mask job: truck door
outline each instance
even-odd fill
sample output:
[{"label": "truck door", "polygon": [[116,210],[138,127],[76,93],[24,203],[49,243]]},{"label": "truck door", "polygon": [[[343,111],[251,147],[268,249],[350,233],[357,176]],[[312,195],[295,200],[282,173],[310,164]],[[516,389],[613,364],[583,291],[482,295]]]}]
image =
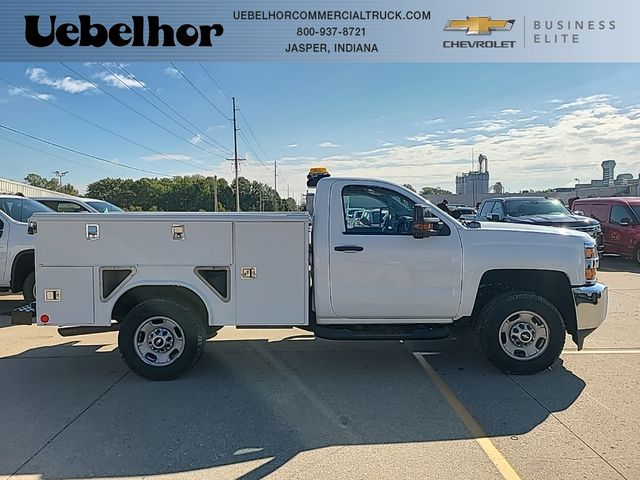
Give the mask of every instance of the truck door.
[{"label": "truck door", "polygon": [[4,277],[7,271],[8,240],[10,231],[10,223],[4,218],[0,214],[0,285],[9,285],[9,279]]},{"label": "truck door", "polygon": [[634,245],[627,240],[633,228],[628,225],[625,226],[620,224],[623,219],[633,222],[634,216],[630,209],[625,205],[612,205],[610,215],[608,229],[608,235],[605,239],[609,241],[609,252],[630,256],[634,254],[633,249]]},{"label": "truck door", "polygon": [[[462,249],[457,227],[446,227],[442,236],[417,239],[412,238],[413,208],[416,202],[399,190],[395,190],[390,186],[345,181],[334,183],[331,187],[329,256],[331,304],[336,316],[351,320],[361,318],[396,319],[450,319],[457,313],[460,301],[462,273]],[[353,207],[364,211],[361,218],[355,221],[349,220],[348,213]]]}]

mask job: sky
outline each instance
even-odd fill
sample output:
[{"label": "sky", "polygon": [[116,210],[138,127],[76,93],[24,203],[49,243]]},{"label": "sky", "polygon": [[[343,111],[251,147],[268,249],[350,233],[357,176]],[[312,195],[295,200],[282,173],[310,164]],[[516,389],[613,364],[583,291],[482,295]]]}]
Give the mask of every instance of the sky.
[{"label": "sky", "polygon": [[[120,64],[0,63],[0,177],[22,180],[29,172],[52,178],[54,170],[69,172],[64,179],[82,190],[90,183],[104,177],[138,178],[146,176],[200,174],[232,178],[232,116],[231,96],[237,97],[239,137],[237,154],[242,158],[240,175],[274,185],[274,160],[278,163],[277,190],[298,199],[305,190],[306,173],[311,166],[326,166],[334,176],[376,177],[420,187],[435,186],[454,191],[455,175],[472,168],[471,158],[481,153],[488,157],[491,184],[500,181],[509,192],[567,186],[601,177],[600,163],[606,159],[616,159],[617,173],[640,174],[640,65],[602,64],[415,64],[183,63],[168,64],[150,63]],[[100,158],[87,157],[44,144],[17,131]]]}]

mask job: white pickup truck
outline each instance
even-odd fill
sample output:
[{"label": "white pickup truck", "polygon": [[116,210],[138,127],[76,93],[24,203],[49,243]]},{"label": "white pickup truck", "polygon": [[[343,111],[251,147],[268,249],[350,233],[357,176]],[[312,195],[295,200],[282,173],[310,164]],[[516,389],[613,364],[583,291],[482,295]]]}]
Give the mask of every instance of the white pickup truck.
[{"label": "white pickup truck", "polygon": [[16,195],[0,194],[0,291],[10,291],[14,293],[22,292],[26,301],[33,301],[35,297],[34,248],[34,239],[27,234],[27,221],[34,212],[52,211],[49,208],[31,199]]},{"label": "white pickup truck", "polygon": [[[471,323],[476,326],[479,343],[489,360],[505,371],[529,375],[549,367],[562,352],[567,331],[581,349],[584,338],[604,321],[607,308],[607,287],[596,282],[598,256],[594,240],[584,233],[563,229],[511,224],[475,223],[465,226],[401,186],[378,180],[326,177],[318,182],[313,217],[305,213],[140,213],[105,216],[97,214],[71,215],[35,214],[30,228],[36,239],[37,323],[41,325],[107,326],[119,321],[119,349],[132,371],[151,379],[174,379],[199,359],[206,337],[222,326],[249,327],[299,327],[329,339],[432,339],[445,337],[453,323]],[[355,221],[348,216],[355,209],[365,211],[367,220]]]}]

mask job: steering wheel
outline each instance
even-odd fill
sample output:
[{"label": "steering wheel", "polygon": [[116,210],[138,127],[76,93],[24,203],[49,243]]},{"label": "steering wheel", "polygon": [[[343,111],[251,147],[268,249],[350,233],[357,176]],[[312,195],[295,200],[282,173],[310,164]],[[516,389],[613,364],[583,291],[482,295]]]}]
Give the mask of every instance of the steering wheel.
[{"label": "steering wheel", "polygon": [[396,227],[396,233],[401,234],[405,234],[410,233],[411,229],[411,224],[413,222],[409,220],[405,217],[399,217]]}]

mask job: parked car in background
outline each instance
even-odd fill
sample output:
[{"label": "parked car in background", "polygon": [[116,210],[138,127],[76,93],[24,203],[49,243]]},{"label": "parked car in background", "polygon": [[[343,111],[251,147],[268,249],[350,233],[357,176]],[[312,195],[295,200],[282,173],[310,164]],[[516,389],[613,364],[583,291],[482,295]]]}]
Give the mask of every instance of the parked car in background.
[{"label": "parked car in background", "polygon": [[477,211],[475,208],[466,206],[457,206],[450,209],[450,215],[455,218],[461,221],[472,221],[476,219]]},{"label": "parked car in background", "polygon": [[577,215],[568,210],[563,203],[555,199],[539,197],[508,197],[488,199],[481,203],[476,220],[483,221],[491,221],[548,226],[567,228],[584,232],[595,238],[599,253],[603,251],[603,237],[601,227],[597,220],[581,215]]},{"label": "parked car in background", "polygon": [[0,291],[10,291],[14,293],[22,292],[26,301],[33,301],[35,297],[34,252],[33,237],[27,233],[27,222],[32,215],[37,212],[52,212],[49,208],[31,199],[16,195],[0,195]]},{"label": "parked car in background", "polygon": [[598,198],[578,199],[573,202],[574,213],[588,216],[599,221],[603,231],[604,243],[604,253],[613,253],[632,258],[640,264],[640,197],[613,197],[609,198]]},{"label": "parked car in background", "polygon": [[74,197],[33,197],[33,199],[50,208],[55,212],[64,213],[105,213],[122,212],[122,209],[108,202],[97,199]]}]

